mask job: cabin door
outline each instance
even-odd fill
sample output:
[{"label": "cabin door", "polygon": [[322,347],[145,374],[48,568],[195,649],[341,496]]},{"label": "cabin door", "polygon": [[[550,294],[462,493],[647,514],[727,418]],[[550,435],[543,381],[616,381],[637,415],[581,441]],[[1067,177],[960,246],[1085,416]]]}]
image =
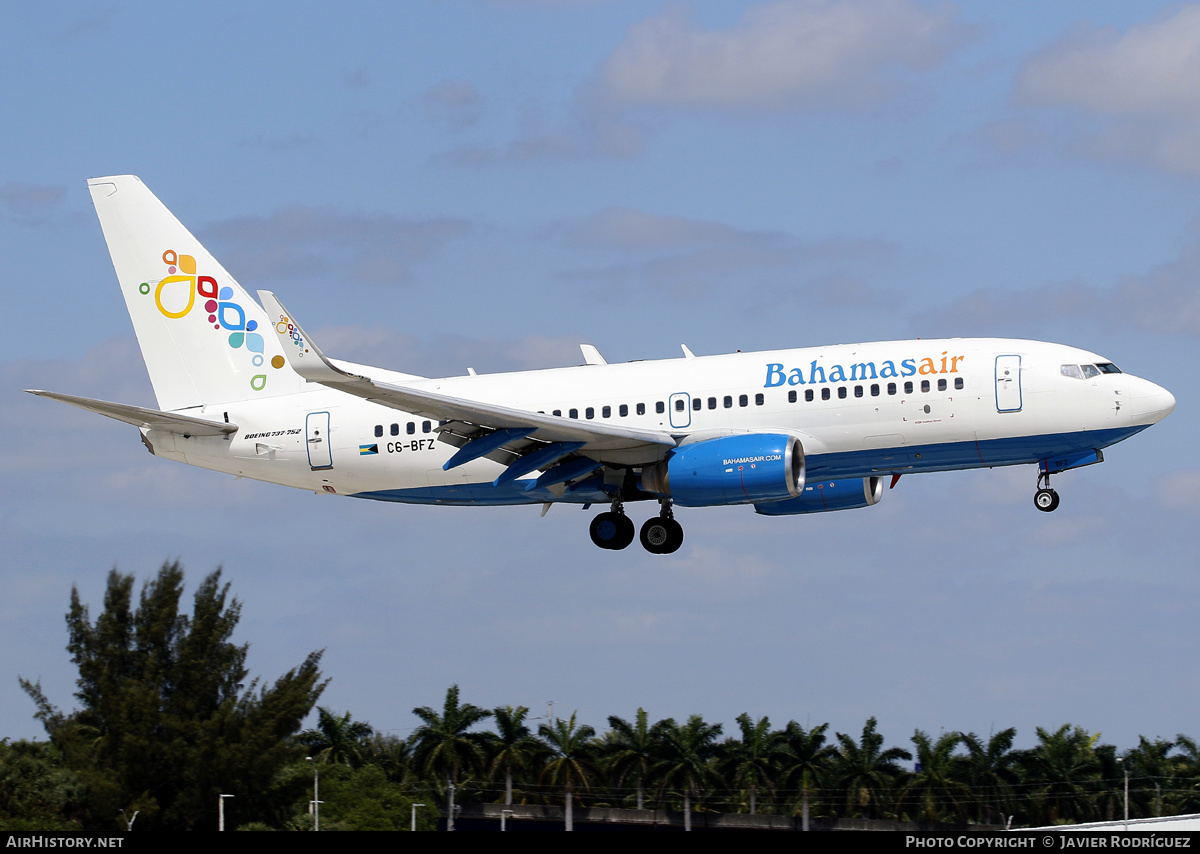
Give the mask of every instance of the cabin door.
[{"label": "cabin door", "polygon": [[309,461],[311,469],[315,470],[332,468],[330,432],[330,413],[325,411],[309,413],[306,419],[306,441]]},{"label": "cabin door", "polygon": [[1020,376],[1021,355],[1002,355],[996,357],[995,370],[995,388],[996,406],[998,412],[1015,412],[1022,410],[1022,394]]}]

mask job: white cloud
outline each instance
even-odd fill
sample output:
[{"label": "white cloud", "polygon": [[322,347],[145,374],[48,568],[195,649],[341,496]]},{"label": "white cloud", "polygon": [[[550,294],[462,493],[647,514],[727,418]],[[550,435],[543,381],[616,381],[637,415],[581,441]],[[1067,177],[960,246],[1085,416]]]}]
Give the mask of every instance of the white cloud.
[{"label": "white cloud", "polygon": [[925,70],[938,64],[959,39],[962,31],[951,6],[931,8],[904,0],[782,0],[752,8],[736,28],[703,31],[691,23],[682,7],[670,7],[661,14],[634,26],[601,70],[601,89],[614,101],[632,104],[764,109],[799,107],[858,107],[879,103],[899,88],[897,69]]},{"label": "white cloud", "polygon": [[1200,176],[1200,5],[1189,5],[1120,33],[1112,29],[1083,26],[1029,59],[1019,74],[1016,89],[1019,100],[1037,106],[1073,108],[1099,120],[1099,125],[1084,132],[1087,145],[1097,156],[1145,158],[1170,171]]}]

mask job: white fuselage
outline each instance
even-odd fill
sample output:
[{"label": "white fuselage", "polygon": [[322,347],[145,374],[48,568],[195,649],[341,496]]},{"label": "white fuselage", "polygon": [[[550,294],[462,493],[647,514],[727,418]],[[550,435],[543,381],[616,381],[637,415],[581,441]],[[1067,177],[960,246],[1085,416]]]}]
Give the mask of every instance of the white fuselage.
[{"label": "white fuselage", "polygon": [[[423,380],[396,375],[398,382],[461,398],[558,416],[667,431],[681,444],[741,433],[787,433],[801,439],[810,480],[1033,463],[1057,455],[1107,447],[1162,419],[1175,405],[1170,394],[1151,382],[1120,372],[1071,377],[1062,367],[1108,365],[1099,355],[1063,345],[1008,339],[944,339],[871,343]],[[529,489],[533,475],[495,488],[492,483],[506,466],[483,457],[446,472],[442,467],[458,448],[440,439],[437,423],[312,383],[296,394],[209,406],[188,413],[234,422],[241,428],[229,438],[191,438],[153,430],[144,431],[155,454],[186,463],[303,489],[413,503],[494,504],[604,500],[603,482],[568,490]],[[608,455],[605,462],[635,467],[657,461]],[[370,368],[373,377],[387,379],[389,373]]]}]

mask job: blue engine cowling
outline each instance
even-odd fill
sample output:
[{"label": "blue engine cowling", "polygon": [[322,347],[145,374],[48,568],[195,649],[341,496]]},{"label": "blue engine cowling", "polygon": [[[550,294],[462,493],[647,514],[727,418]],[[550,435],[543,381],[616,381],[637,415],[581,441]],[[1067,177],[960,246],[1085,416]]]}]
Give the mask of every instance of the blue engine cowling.
[{"label": "blue engine cowling", "polygon": [[849,509],[871,506],[879,502],[883,493],[883,477],[871,477],[824,481],[805,485],[802,496],[768,503],[756,503],[755,508],[757,513],[770,516],[791,515]]},{"label": "blue engine cowling", "polygon": [[673,450],[663,462],[642,469],[642,489],[668,497],[681,506],[709,506],[776,501],[800,496],[803,490],[805,467],[803,448],[796,437],[783,434],[747,434],[710,439],[683,445]]}]

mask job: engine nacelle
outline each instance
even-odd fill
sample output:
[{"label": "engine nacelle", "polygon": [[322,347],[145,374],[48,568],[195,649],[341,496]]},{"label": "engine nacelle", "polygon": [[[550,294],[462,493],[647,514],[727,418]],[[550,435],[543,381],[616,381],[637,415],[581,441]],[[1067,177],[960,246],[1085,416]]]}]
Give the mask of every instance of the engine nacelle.
[{"label": "engine nacelle", "polygon": [[874,476],[860,479],[856,478],[830,481],[822,481],[805,485],[802,496],[779,501],[755,504],[756,513],[771,516],[778,516],[822,512],[872,506],[879,502],[883,493],[883,477]]},{"label": "engine nacelle", "polygon": [[801,496],[804,485],[805,464],[803,448],[796,437],[783,434],[744,434],[704,440],[675,448],[663,462],[643,468],[642,489],[668,497],[681,506],[710,506],[775,501]]}]

